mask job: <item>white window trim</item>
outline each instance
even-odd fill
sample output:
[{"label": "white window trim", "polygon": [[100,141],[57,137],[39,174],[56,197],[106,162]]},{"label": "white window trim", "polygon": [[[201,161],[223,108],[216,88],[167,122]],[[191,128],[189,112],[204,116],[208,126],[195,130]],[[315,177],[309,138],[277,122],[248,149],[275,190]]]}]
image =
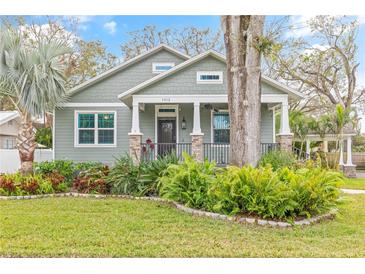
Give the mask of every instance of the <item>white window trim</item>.
[{"label": "white window trim", "polygon": [[[166,117],[171,118],[176,117],[176,143],[179,143],[179,105],[155,105],[155,138],[154,143],[158,143],[158,135],[157,131],[158,123],[158,117]],[[159,113],[159,109],[175,109],[175,113]]]},{"label": "white window trim", "polygon": [[[223,84],[223,72],[221,71],[198,71],[197,74],[197,84]],[[219,80],[200,80],[200,76],[203,75],[219,75]]]},{"label": "white window trim", "polygon": [[[75,110],[74,115],[74,147],[82,148],[99,147],[105,148],[106,147],[117,147],[116,142],[117,144],[117,113],[116,111],[106,110],[100,110],[96,111],[92,110]],[[95,132],[94,144],[79,144],[79,135],[78,118],[78,114],[97,114],[99,113],[114,114],[114,143],[112,144],[99,144],[97,143],[98,139],[98,128],[97,115],[94,115],[95,119],[95,128],[93,128]]]},{"label": "white window trim", "polygon": [[175,63],[173,62],[155,62],[153,63],[152,64],[152,72],[156,74],[158,74],[166,71],[168,70],[157,70],[156,67],[159,66],[169,66],[174,67],[175,65]]},{"label": "white window trim", "polygon": [[[215,113],[213,109],[211,111],[211,143],[214,144],[223,145],[219,143],[214,143],[214,129],[213,125],[214,121],[213,119],[214,113]],[[228,113],[229,112],[228,109],[218,109],[218,112]],[[228,145],[229,147],[229,144]]]}]

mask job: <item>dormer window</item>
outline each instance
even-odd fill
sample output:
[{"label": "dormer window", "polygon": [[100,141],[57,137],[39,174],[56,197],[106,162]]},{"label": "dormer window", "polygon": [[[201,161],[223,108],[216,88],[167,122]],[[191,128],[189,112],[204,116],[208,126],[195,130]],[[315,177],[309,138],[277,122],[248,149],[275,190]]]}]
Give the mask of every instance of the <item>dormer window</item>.
[{"label": "dormer window", "polygon": [[221,71],[198,71],[197,74],[197,83],[200,84],[222,84],[223,82],[223,72]]},{"label": "dormer window", "polygon": [[160,63],[153,63],[152,66],[152,72],[155,73],[159,73],[164,72],[170,69],[175,66],[175,63],[167,62],[162,62]]}]

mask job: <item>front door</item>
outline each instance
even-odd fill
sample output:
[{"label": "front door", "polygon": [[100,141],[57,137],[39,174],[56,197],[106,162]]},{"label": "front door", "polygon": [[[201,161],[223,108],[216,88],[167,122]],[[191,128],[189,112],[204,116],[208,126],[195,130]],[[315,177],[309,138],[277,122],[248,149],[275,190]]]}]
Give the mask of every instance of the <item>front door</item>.
[{"label": "front door", "polygon": [[162,118],[158,118],[157,137],[158,135],[158,155],[162,156],[170,153],[174,150],[176,149],[176,118],[168,118],[164,117]]}]

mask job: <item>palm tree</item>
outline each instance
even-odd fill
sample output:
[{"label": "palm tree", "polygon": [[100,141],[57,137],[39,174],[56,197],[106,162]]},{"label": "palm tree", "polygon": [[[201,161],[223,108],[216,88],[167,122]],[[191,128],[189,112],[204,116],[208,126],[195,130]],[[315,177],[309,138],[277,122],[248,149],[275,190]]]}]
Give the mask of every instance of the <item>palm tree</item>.
[{"label": "palm tree", "polygon": [[17,145],[19,152],[21,164],[20,171],[24,174],[32,173],[33,169],[34,152],[36,147],[34,126],[31,117],[40,116],[46,111],[52,110],[59,103],[65,101],[67,97],[65,86],[66,81],[65,76],[65,67],[63,61],[63,57],[70,52],[70,48],[62,41],[40,41],[34,48],[30,48],[25,44],[22,36],[18,31],[11,28],[0,29],[0,95],[9,99],[15,109],[19,112],[21,119],[21,124],[17,140]]}]

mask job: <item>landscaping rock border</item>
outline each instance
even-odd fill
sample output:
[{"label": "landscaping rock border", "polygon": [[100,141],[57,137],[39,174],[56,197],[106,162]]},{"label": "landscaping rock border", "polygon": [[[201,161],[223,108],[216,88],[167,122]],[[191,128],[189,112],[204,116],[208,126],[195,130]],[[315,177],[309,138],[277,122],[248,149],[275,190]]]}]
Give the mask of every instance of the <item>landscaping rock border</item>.
[{"label": "landscaping rock border", "polygon": [[32,199],[36,199],[54,197],[73,197],[94,198],[98,199],[111,198],[118,198],[136,200],[150,200],[170,204],[174,206],[179,210],[193,215],[198,216],[208,217],[213,219],[224,220],[232,222],[252,224],[256,224],[262,226],[272,227],[287,228],[295,226],[304,226],[313,224],[319,222],[323,220],[333,219],[337,214],[337,210],[333,210],[325,214],[306,219],[295,221],[292,223],[280,221],[267,220],[251,217],[247,217],[237,216],[233,217],[222,214],[211,212],[190,208],[176,202],[157,197],[140,197],[128,195],[123,195],[87,194],[71,192],[66,193],[46,194],[39,195],[17,196],[0,196],[0,200],[13,200]]}]

